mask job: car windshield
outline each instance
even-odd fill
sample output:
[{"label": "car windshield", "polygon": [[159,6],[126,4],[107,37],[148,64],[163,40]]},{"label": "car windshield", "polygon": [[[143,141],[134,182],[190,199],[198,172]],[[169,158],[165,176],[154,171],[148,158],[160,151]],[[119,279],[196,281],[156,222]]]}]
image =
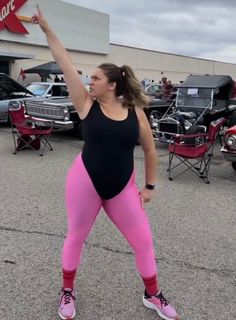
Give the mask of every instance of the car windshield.
[{"label": "car windshield", "polygon": [[43,96],[47,90],[48,89],[48,85],[44,84],[30,84],[25,87],[35,95],[38,96]]},{"label": "car windshield", "polygon": [[208,107],[211,101],[212,89],[206,88],[179,88],[177,95],[176,103],[178,107],[195,107],[204,108]]},{"label": "car windshield", "polygon": [[150,94],[154,94],[158,91],[160,91],[160,87],[158,85],[154,85],[152,86],[151,86],[147,89]]},{"label": "car windshield", "polygon": [[147,86],[145,91],[146,91],[147,94],[154,95],[161,91],[161,86],[158,84],[153,84],[148,86]]}]

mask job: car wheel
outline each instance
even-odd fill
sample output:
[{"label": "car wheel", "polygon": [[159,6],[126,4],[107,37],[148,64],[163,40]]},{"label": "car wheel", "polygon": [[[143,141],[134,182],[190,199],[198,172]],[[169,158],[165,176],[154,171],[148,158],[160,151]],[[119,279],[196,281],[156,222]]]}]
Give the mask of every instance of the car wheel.
[{"label": "car wheel", "polygon": [[236,169],[236,162],[232,162],[231,165],[232,163],[232,167],[235,171]]}]

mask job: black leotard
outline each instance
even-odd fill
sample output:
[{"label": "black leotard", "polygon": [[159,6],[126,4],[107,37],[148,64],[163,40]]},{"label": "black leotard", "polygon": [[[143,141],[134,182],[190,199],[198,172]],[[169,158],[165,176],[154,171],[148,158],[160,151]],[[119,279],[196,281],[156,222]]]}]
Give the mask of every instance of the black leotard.
[{"label": "black leotard", "polygon": [[128,182],[133,172],[133,156],[134,148],[138,141],[139,129],[138,121],[135,110],[129,110],[127,118],[124,120],[118,121],[108,118],[102,111],[98,102],[95,100],[86,118],[82,122],[82,132],[85,142],[82,153],[82,160],[96,190],[102,199],[109,199],[115,196],[121,192]]}]

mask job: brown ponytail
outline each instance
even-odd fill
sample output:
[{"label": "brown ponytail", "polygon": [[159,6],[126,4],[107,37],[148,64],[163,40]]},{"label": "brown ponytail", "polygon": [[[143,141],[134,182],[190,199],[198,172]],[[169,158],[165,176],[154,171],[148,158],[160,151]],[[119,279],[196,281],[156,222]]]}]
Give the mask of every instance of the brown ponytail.
[{"label": "brown ponytail", "polygon": [[124,84],[123,99],[123,104],[129,107],[139,106],[140,107],[144,107],[148,105],[148,99],[145,95],[141,86],[132,69],[132,68],[127,65],[123,65],[120,69],[124,80],[125,86]]},{"label": "brown ponytail", "polygon": [[130,108],[134,108],[135,106],[142,107],[146,107],[148,104],[148,99],[145,95],[141,86],[132,69],[128,65],[124,65],[121,67],[119,67],[114,64],[104,63],[97,67],[102,69],[107,77],[109,82],[116,82],[116,96],[118,97],[122,96],[122,103],[124,107]]}]

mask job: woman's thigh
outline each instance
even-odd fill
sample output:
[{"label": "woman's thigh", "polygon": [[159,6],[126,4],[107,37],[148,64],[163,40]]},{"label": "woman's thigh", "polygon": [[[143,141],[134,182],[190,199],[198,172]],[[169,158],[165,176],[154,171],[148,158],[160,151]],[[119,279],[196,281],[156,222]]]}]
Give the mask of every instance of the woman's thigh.
[{"label": "woman's thigh", "polygon": [[117,227],[125,237],[130,244],[134,249],[141,249],[141,247],[146,247],[152,245],[152,236],[148,218],[146,213],[142,206],[139,191],[135,183],[134,174],[133,174],[129,182],[122,192],[113,198],[104,202],[103,206],[107,214],[112,221]]},{"label": "woman's thigh", "polygon": [[101,208],[102,204],[102,200],[97,193],[89,176],[85,168],[80,154],[75,160],[73,164],[69,170],[66,181],[65,199],[67,212],[68,222],[68,232],[81,232],[82,229],[86,232],[89,231],[95,220]]}]

